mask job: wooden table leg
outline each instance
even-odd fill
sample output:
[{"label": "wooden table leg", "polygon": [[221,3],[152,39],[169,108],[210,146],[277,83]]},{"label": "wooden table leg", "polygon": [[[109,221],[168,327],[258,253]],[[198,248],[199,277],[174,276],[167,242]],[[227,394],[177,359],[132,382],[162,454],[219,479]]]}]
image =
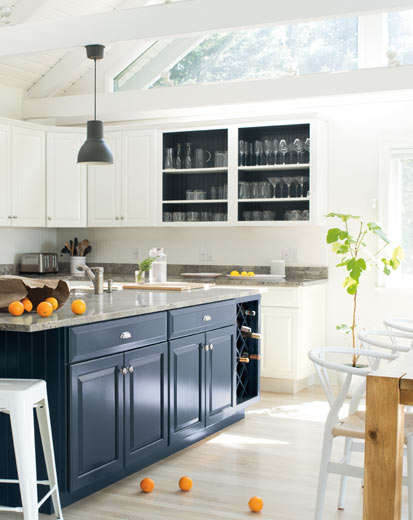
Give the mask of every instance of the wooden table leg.
[{"label": "wooden table leg", "polygon": [[399,520],[401,516],[401,497],[402,487],[404,420],[404,406],[400,405],[400,386],[398,377],[377,377],[372,375],[367,377],[366,408],[365,469],[363,520]]}]

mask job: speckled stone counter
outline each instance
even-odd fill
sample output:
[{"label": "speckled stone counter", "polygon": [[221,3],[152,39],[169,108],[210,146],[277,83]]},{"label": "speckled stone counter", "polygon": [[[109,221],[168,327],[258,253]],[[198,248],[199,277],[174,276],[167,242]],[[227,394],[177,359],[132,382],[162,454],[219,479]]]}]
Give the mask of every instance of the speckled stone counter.
[{"label": "speckled stone counter", "polygon": [[[130,290],[118,291],[108,294],[96,295],[92,294],[72,295],[63,307],[57,311],[49,318],[42,318],[35,313],[27,314],[20,317],[11,316],[6,313],[0,313],[0,330],[24,332],[35,332],[62,327],[68,327],[132,316],[209,303],[259,294],[260,290],[256,288],[246,288],[214,287],[214,288],[180,292],[174,291],[140,291]],[[85,314],[78,316],[74,315],[71,310],[71,301],[80,297],[86,302],[87,308]]]}]

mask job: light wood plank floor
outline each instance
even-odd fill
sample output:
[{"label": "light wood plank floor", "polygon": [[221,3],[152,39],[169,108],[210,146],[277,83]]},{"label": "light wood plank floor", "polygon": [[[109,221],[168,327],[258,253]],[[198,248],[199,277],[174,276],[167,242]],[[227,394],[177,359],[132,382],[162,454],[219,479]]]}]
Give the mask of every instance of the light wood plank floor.
[{"label": "light wood plank floor", "polygon": [[[230,427],[213,437],[199,443],[64,509],[64,520],[183,520],[238,519],[255,517],[282,520],[311,520],[313,516],[324,420],[329,408],[319,387],[314,387],[294,395],[264,393],[260,402],[247,410],[246,419]],[[362,518],[362,489],[359,479],[349,479],[345,511],[337,511],[339,477],[329,476],[324,520],[350,520]],[[250,514],[247,503],[250,496],[259,495],[264,499],[264,508],[260,515]],[[147,475],[155,480],[156,488],[152,494],[145,495],[139,492],[139,480]],[[177,483],[181,475],[190,475],[195,483],[190,493],[178,492]],[[341,456],[343,445],[340,439],[336,444],[334,453],[337,459]],[[404,510],[406,505],[406,494],[404,490]],[[402,519],[407,519],[406,510]],[[42,515],[42,520],[50,518]],[[356,453],[355,458],[363,456]]]}]

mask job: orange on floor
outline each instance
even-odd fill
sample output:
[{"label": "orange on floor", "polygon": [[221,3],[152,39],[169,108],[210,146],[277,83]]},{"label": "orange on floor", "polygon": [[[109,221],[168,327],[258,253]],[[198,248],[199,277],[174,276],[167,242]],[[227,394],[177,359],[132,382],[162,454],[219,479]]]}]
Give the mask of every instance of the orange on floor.
[{"label": "orange on floor", "polygon": [[183,476],[179,481],[179,486],[182,491],[188,491],[192,488],[193,484],[193,482],[191,478],[187,476]]},{"label": "orange on floor", "polygon": [[149,493],[152,492],[155,486],[155,484],[153,480],[149,478],[145,478],[141,480],[140,485],[141,490],[145,493]]},{"label": "orange on floor", "polygon": [[249,501],[249,508],[254,512],[260,512],[263,507],[263,500],[259,497],[253,496]]}]

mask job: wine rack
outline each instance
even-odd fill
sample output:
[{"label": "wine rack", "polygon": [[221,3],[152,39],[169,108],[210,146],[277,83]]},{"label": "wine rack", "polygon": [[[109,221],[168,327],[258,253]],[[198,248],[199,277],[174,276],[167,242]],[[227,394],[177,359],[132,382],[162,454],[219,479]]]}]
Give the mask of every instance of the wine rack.
[{"label": "wine rack", "polygon": [[242,299],[237,302],[237,318],[236,351],[237,365],[236,376],[237,406],[246,406],[251,404],[259,399],[260,349],[259,328],[260,324],[259,315],[259,299]]}]

